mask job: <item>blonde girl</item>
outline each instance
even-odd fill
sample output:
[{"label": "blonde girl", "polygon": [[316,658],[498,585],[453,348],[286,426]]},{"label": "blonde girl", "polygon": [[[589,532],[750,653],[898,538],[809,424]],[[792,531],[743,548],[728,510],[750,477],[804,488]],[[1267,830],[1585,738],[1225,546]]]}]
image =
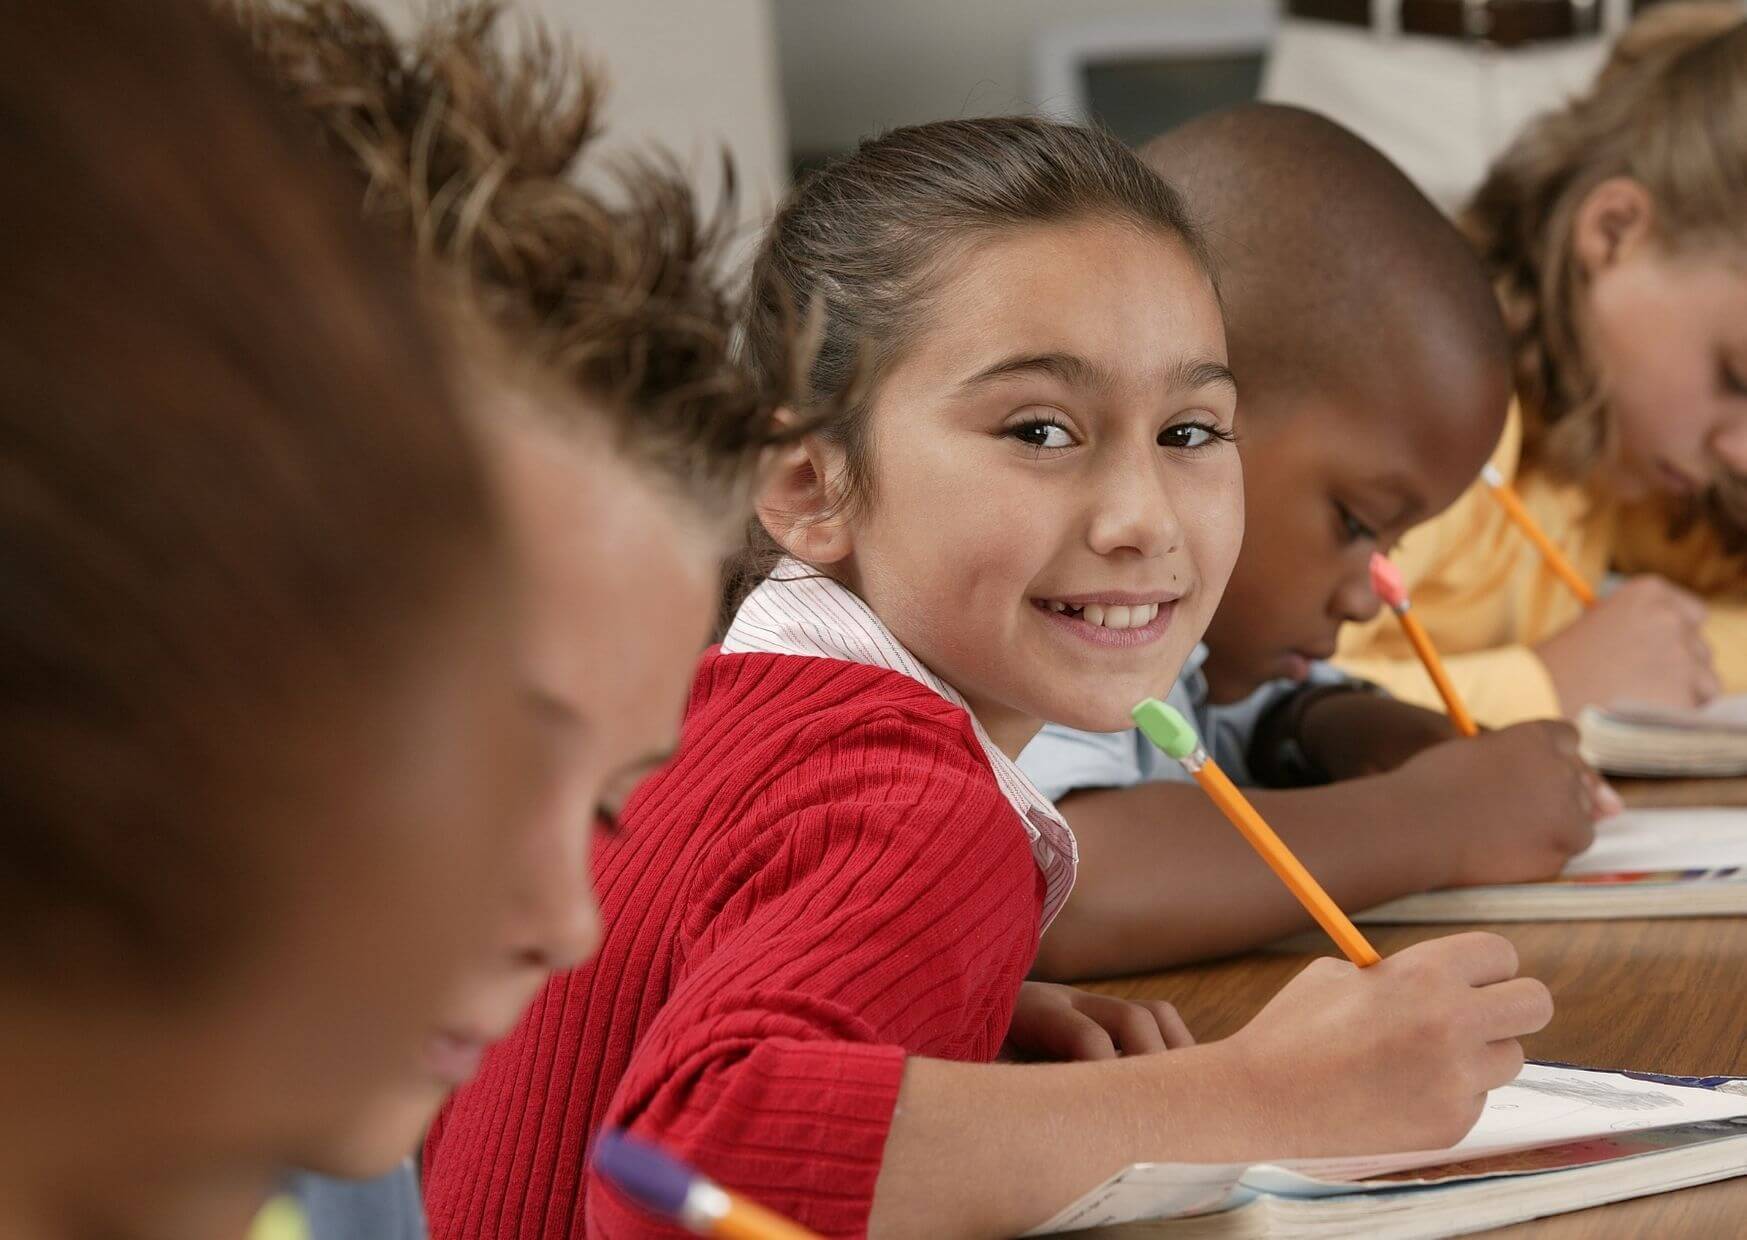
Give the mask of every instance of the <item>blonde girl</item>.
[{"label": "blonde girl", "polygon": [[[1531,125],[1495,165],[1464,215],[1464,225],[1490,267],[1514,342],[1518,404],[1493,462],[1580,571],[1597,588],[1617,573],[1625,580],[1589,609],[1553,574],[1482,486],[1405,538],[1397,555],[1420,613],[1476,714],[1490,724],[1563,714],[1622,699],[1689,708],[1747,688],[1747,19],[1738,3],[1660,5],[1629,28],[1590,93]],[[1412,700],[1436,700],[1392,621],[1349,627],[1342,640],[1342,666]]]}]

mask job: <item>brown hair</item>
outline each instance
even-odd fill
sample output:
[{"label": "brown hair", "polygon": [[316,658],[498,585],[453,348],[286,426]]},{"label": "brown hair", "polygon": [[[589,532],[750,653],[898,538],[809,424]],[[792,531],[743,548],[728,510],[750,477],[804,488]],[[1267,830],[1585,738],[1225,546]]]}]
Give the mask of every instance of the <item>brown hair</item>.
[{"label": "brown hair", "polygon": [[[1741,242],[1747,229],[1747,23],[1738,4],[1677,2],[1651,9],[1625,32],[1590,92],[1530,125],[1494,165],[1461,220],[1491,270],[1513,344],[1518,392],[1525,412],[1525,458],[1565,478],[1582,479],[1612,448],[1604,377],[1585,348],[1578,312],[1584,281],[1572,254],[1572,233],[1579,206],[1596,185],[1615,176],[1631,176],[1653,197],[1660,241],[1672,248]],[[1705,498],[1714,522],[1723,530],[1747,531],[1747,485],[1730,482]]]},{"label": "brown hair", "polygon": [[[754,264],[745,342],[753,370],[774,380],[790,368],[789,326],[800,313],[815,323],[818,337],[799,393],[809,406],[822,411],[814,431],[846,453],[849,503],[863,501],[869,490],[866,425],[872,392],[886,371],[926,326],[936,273],[954,249],[1007,229],[1101,217],[1113,218],[1178,239],[1212,280],[1212,263],[1180,196],[1117,139],[1101,131],[1028,116],[943,121],[901,128],[864,142],[850,155],[812,174],[791,193],[770,226]],[[756,522],[730,587],[730,608],[767,573],[781,551]]]},{"label": "brown hair", "polygon": [[365,212],[449,272],[461,273],[465,299],[517,347],[552,365],[600,407],[629,454],[671,477],[708,510],[742,506],[762,450],[779,437],[774,416],[786,371],[756,381],[731,356],[731,333],[740,309],[722,272],[733,214],[732,166],[727,167],[723,201],[707,220],[673,160],[654,152],[618,163],[611,195],[575,183],[579,157],[596,135],[601,86],[587,65],[533,24],[511,53],[497,36],[502,6],[493,0],[462,0],[429,21],[413,41],[398,41],[375,14],[354,0],[232,0],[229,5],[282,86],[363,177]]},{"label": "brown hair", "polygon": [[157,988],[208,976],[222,950],[236,950],[259,911],[246,841],[278,787],[302,787],[312,773],[296,742],[313,720],[331,719],[402,667],[395,650],[485,565],[491,534],[486,486],[462,432],[403,262],[385,261],[353,218],[340,184],[205,10],[187,0],[85,0],[18,7],[0,44],[0,158],[13,182],[0,204],[0,554],[0,975],[57,986],[119,980]]}]

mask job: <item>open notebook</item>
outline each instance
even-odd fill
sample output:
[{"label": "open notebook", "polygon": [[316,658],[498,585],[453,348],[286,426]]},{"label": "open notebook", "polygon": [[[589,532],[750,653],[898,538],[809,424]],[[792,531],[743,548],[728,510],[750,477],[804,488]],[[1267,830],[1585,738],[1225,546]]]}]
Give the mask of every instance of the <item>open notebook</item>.
[{"label": "open notebook", "polygon": [[1585,709],[1578,718],[1584,759],[1602,770],[1616,775],[1659,777],[1726,777],[1747,775],[1747,695],[1717,699],[1700,710],[1679,711],[1645,707],[1620,706],[1609,710]]},{"label": "open notebook", "polygon": [[1460,1144],[1442,1151],[1260,1164],[1135,1164],[1116,1175],[1028,1235],[1089,1231],[1106,1237],[1325,1237],[1357,1235],[1392,1240],[1454,1235],[1747,1174],[1747,1078],[1674,1078],[1529,1063],[1514,1083],[1491,1092],[1478,1124]]},{"label": "open notebook", "polygon": [[1406,896],[1356,915],[1356,922],[1411,924],[1480,921],[1526,921],[1734,915],[1747,914],[1747,809],[1648,809],[1627,811],[1598,825],[1595,845],[1569,862],[1559,879],[1541,883],[1460,888]]}]

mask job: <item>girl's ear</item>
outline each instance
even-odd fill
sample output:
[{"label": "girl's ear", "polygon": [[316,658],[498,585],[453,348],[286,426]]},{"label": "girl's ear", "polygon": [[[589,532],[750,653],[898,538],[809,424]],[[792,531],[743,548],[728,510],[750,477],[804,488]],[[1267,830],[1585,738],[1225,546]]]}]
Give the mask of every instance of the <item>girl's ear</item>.
[{"label": "girl's ear", "polygon": [[835,564],[849,556],[853,549],[844,491],[844,453],[811,434],[777,450],[766,465],[755,513],[766,530],[791,555],[815,565]]},{"label": "girl's ear", "polygon": [[1642,184],[1630,177],[1618,176],[1604,181],[1591,190],[1579,205],[1573,225],[1573,251],[1584,273],[1591,276],[1614,264],[1654,236],[1654,201]]}]

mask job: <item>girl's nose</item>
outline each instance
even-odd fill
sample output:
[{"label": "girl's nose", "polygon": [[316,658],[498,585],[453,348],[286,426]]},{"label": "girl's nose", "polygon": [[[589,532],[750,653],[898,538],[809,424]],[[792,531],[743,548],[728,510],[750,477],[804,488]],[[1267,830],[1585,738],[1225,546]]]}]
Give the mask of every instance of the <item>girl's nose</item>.
[{"label": "girl's nose", "polygon": [[589,828],[562,804],[550,807],[536,835],[525,847],[511,897],[508,946],[517,958],[548,971],[569,968],[587,958],[599,944],[600,919],[591,884],[588,855]]},{"label": "girl's nose", "polygon": [[1174,506],[1152,469],[1131,468],[1107,478],[1098,490],[1088,538],[1092,550],[1102,556],[1129,551],[1148,557],[1164,555],[1175,549],[1182,540],[1182,526]]}]

